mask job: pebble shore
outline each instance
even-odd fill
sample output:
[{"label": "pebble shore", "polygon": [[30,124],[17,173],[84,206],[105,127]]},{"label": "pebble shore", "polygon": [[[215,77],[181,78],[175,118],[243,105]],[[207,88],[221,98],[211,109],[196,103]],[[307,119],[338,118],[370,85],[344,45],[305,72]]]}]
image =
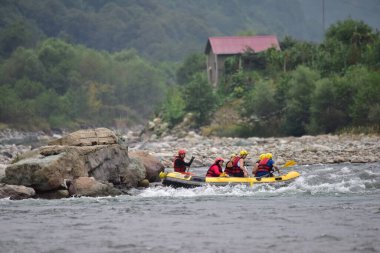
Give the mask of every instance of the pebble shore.
[{"label": "pebble shore", "polygon": [[[248,165],[252,165],[257,159],[260,154],[269,152],[273,153],[275,161],[279,166],[289,160],[294,160],[300,165],[344,163],[365,163],[380,162],[380,136],[376,135],[327,135],[277,138],[260,138],[256,137],[246,138],[234,138],[204,137],[199,135],[194,132],[188,132],[186,137],[180,138],[173,136],[168,136],[161,138],[148,138],[142,139],[137,132],[128,132],[123,135],[127,142],[130,150],[144,150],[159,158],[166,168],[172,168],[173,158],[179,149],[185,149],[187,152],[187,159],[195,157],[192,167],[206,167],[211,165],[216,157],[222,157],[227,160],[232,153],[236,153],[245,148],[249,153],[248,160]],[[0,176],[4,173],[5,167],[19,154],[30,150],[37,146],[44,145],[50,140],[61,137],[60,135],[47,135],[41,132],[35,133],[24,133],[13,130],[2,130],[0,133]]]},{"label": "pebble shore", "polygon": [[260,138],[256,137],[246,138],[220,138],[218,137],[208,138],[200,136],[193,132],[189,132],[185,138],[177,138],[173,136],[167,136],[163,138],[134,143],[130,145],[130,149],[143,149],[160,158],[165,167],[172,167],[172,161],[178,150],[184,148],[187,152],[187,158],[194,156],[195,158],[193,166],[197,167],[210,166],[216,157],[222,157],[228,160],[232,153],[237,153],[243,149],[249,151],[248,164],[253,164],[261,153],[272,152],[277,164],[281,165],[290,160],[294,160],[300,165],[322,164],[343,163],[371,163],[380,161],[380,136],[376,135],[327,135],[277,138]]}]

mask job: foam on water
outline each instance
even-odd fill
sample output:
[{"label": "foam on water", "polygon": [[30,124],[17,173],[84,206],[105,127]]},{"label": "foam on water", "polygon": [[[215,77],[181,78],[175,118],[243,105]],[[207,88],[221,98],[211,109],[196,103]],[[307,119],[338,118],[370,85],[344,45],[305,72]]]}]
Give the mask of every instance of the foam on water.
[{"label": "foam on water", "polygon": [[356,168],[355,165],[339,166],[333,166],[320,165],[316,166],[299,166],[294,169],[301,173],[301,176],[295,180],[287,183],[263,184],[257,184],[252,187],[243,185],[216,187],[217,186],[206,186],[189,189],[157,186],[157,187],[135,192],[133,195],[144,198],[165,197],[188,197],[213,196],[250,196],[279,195],[310,194],[310,195],[327,194],[331,194],[335,195],[344,194],[353,194],[369,192],[374,190],[378,191],[380,182],[379,177],[378,167],[374,166],[365,169],[361,168]]}]

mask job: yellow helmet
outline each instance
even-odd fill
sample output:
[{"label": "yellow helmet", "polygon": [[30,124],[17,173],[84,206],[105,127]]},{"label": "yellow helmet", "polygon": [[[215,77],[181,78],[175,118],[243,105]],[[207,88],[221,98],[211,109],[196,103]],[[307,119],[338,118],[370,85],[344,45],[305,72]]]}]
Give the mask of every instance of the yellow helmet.
[{"label": "yellow helmet", "polygon": [[241,150],[240,152],[240,156],[247,155],[248,155],[248,152],[245,150]]},{"label": "yellow helmet", "polygon": [[266,154],[262,153],[264,154],[260,154],[259,159],[261,160],[265,158],[266,156]]},{"label": "yellow helmet", "polygon": [[266,158],[271,159],[272,159],[273,155],[270,153],[266,153]]}]

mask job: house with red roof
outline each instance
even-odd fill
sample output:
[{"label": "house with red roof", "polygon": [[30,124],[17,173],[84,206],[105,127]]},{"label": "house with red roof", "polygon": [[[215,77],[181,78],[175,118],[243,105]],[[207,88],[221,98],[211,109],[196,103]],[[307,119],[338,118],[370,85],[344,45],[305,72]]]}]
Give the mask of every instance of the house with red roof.
[{"label": "house with red roof", "polygon": [[256,53],[261,52],[273,47],[280,51],[279,43],[276,36],[272,35],[262,35],[258,36],[240,36],[218,37],[209,37],[207,43],[205,50],[205,54],[207,55],[207,70],[209,82],[214,86],[218,85],[220,79],[224,72],[224,65],[226,58],[232,56],[236,55],[240,55],[247,51],[252,51]]}]

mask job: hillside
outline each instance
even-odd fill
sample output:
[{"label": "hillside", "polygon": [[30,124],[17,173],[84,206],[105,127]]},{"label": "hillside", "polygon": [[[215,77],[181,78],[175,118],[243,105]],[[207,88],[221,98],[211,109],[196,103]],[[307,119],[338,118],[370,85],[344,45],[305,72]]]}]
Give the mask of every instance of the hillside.
[{"label": "hillside", "polygon": [[[284,1],[268,0],[232,0],[228,1],[212,0],[205,1],[201,0],[183,1],[162,0],[158,1],[150,0],[139,1],[101,0],[94,1],[88,0],[44,0],[32,1],[10,0],[1,0],[0,15],[0,27],[3,32],[12,29],[12,25],[19,23],[23,24],[29,39],[37,40],[46,37],[58,37],[73,43],[85,45],[90,48],[106,50],[111,52],[134,48],[142,55],[157,60],[183,60],[189,53],[202,52],[208,36],[235,35],[242,32],[249,33],[264,34],[273,33],[282,38],[287,34],[297,39],[309,41],[319,41],[323,38],[322,17],[322,1],[304,0],[288,0]],[[377,16],[380,11],[380,3],[375,0],[365,0],[360,2],[353,0],[330,0],[325,2],[325,23],[326,27],[340,19],[351,17],[362,20],[375,28],[380,28],[380,21]]]},{"label": "hillside", "polygon": [[[160,116],[170,129],[190,116],[198,130],[210,122],[209,134],[236,136],[267,135],[298,135],[336,132],[346,128],[363,126],[372,131],[378,131],[380,117],[378,69],[380,65],[379,2],[374,0],[355,1],[351,0],[288,0],[284,1],[266,0],[194,0],[190,1],[156,0],[40,0],[34,1],[0,0],[0,128],[12,127],[38,130],[43,129],[66,128],[74,129],[97,126],[128,127],[143,124],[154,116]],[[209,36],[263,34],[277,34],[282,51],[269,50],[262,54],[243,54],[243,66],[237,56],[228,59],[223,80],[217,89],[210,86],[206,77],[204,47]],[[225,121],[212,120],[218,114],[236,114],[230,126],[226,128]],[[229,103],[236,112],[230,111]]]}]

